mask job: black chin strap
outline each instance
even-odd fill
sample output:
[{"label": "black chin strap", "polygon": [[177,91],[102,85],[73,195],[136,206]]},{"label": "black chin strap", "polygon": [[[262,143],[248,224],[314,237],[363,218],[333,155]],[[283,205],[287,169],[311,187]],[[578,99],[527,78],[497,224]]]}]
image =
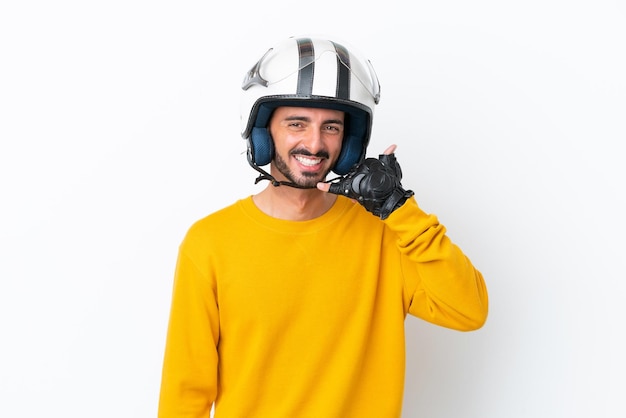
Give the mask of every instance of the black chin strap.
[{"label": "black chin strap", "polygon": [[[317,186],[302,186],[292,182],[284,181],[278,181],[269,173],[250,161],[248,162],[254,169],[261,174],[255,179],[255,184],[257,184],[261,181],[266,180],[271,182],[274,187],[283,186],[287,186],[300,189],[315,189]],[[337,178],[325,181],[325,183],[330,183],[342,177]]]},{"label": "black chin strap", "polygon": [[255,183],[256,184],[263,180],[267,180],[271,182],[274,187],[282,186],[280,185],[287,186],[302,189],[313,189],[317,186],[301,186],[293,182],[281,181],[276,180],[272,175],[255,164],[254,165],[251,161],[250,165],[261,174],[256,178]]}]

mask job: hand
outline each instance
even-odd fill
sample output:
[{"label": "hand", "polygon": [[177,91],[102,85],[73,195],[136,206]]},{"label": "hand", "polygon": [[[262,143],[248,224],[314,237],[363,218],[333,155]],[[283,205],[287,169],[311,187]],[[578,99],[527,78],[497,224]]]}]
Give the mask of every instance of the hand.
[{"label": "hand", "polygon": [[[331,183],[322,182],[318,182],[317,184],[317,188],[322,191],[329,192],[330,187]],[[383,153],[383,155],[389,155],[394,153],[396,148],[397,148],[397,145],[393,144],[392,143]]]},{"label": "hand", "polygon": [[414,192],[404,190],[401,185],[402,172],[394,154],[397,145],[390,145],[378,159],[368,158],[353,168],[348,174],[334,182],[328,183],[318,183],[317,188],[323,191],[343,195],[355,200],[361,204],[370,212],[384,220],[395,210],[401,206]]}]

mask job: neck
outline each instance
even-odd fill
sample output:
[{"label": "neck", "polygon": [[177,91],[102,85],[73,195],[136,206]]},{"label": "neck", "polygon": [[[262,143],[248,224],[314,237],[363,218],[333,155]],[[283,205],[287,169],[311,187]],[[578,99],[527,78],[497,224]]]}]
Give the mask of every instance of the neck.
[{"label": "neck", "polygon": [[253,197],[253,200],[259,209],[270,216],[280,219],[295,221],[303,221],[313,219],[320,216],[330,209],[336,200],[336,195],[331,194],[315,189],[299,189],[287,186],[274,186],[270,184],[262,191]]}]

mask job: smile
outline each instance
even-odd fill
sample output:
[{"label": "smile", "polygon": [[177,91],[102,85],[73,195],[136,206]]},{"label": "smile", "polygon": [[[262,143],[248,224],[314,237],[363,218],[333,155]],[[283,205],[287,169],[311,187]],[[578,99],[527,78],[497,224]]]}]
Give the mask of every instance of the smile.
[{"label": "smile", "polygon": [[302,164],[306,166],[314,166],[320,164],[322,160],[321,158],[308,157],[304,156],[298,155],[293,157]]}]

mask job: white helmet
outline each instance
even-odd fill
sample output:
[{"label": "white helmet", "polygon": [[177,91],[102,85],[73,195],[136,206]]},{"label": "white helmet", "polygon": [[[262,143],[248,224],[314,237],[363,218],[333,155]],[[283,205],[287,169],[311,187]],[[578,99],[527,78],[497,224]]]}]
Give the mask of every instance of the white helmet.
[{"label": "white helmet", "polygon": [[267,128],[270,117],[275,108],[281,106],[315,107],[339,110],[346,113],[345,129],[341,152],[332,170],[339,175],[345,174],[356,164],[364,159],[370,136],[375,104],[379,103],[380,85],[370,61],[362,58],[341,44],[325,39],[306,37],[291,37],[268,50],[246,75],[242,85],[241,114],[242,136],[247,142],[249,163],[256,169],[264,173],[259,167],[270,163],[273,158],[273,143]]}]

